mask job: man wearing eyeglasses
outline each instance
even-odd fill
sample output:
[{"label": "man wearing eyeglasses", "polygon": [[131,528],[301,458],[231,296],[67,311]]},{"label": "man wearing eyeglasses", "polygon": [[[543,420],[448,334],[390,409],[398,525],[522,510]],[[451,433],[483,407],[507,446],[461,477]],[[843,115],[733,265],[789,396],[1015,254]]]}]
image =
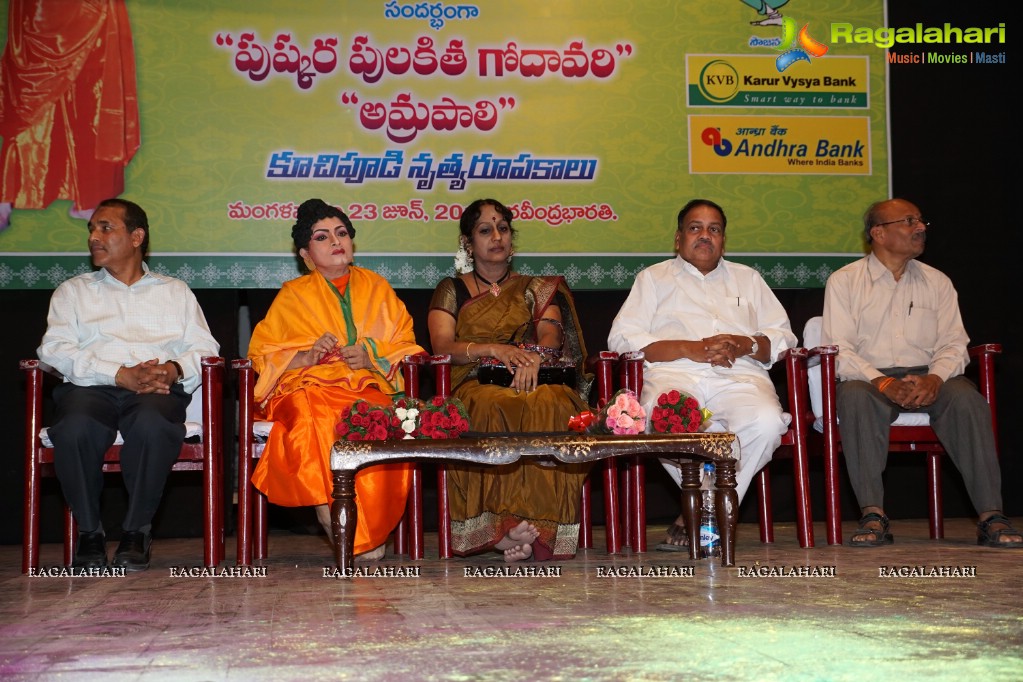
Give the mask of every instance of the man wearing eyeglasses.
[{"label": "man wearing eyeglasses", "polygon": [[1023,537],[1002,513],[1000,472],[996,456],[989,405],[962,374],[968,361],[967,344],[969,340],[962,323],[955,290],[948,276],[915,259],[923,252],[929,225],[915,205],[903,199],[891,199],[870,205],[864,217],[864,236],[871,253],[833,273],[826,283],[822,343],[838,345],[837,416],[850,479],[863,516],[849,542],[850,546],[880,546],[894,542],[883,506],[882,474],[887,462],[889,426],[902,411],[926,412],[938,437],[963,476],[970,498],[979,513],[978,543],[990,546],[1023,548]]}]

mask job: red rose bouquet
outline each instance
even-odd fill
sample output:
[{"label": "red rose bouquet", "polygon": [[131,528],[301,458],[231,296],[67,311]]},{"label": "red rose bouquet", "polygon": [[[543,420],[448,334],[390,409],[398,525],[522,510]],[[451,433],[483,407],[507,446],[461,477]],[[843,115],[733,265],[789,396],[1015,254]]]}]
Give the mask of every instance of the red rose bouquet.
[{"label": "red rose bouquet", "polygon": [[369,403],[363,400],[357,400],[350,406],[343,409],[335,428],[338,438],[345,440],[386,440],[394,430],[401,428],[392,406],[382,406]]},{"label": "red rose bouquet", "polygon": [[711,416],[711,412],[705,408],[701,408],[695,398],[688,394],[673,390],[659,396],[651,412],[651,427],[653,432],[660,433],[693,433],[699,431],[701,427]]},{"label": "red rose bouquet", "polygon": [[434,439],[456,438],[461,434],[469,430],[469,420],[464,404],[456,398],[446,399],[438,396],[422,403],[419,413],[419,438]]}]

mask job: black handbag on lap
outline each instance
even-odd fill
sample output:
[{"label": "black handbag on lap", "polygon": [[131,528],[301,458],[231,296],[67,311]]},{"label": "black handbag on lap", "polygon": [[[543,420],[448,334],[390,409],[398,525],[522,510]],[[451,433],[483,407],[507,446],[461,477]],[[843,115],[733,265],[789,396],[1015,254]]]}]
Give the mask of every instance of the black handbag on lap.
[{"label": "black handbag on lap", "polygon": [[[540,364],[537,380],[537,384],[561,384],[575,387],[576,383],[576,367],[573,361],[550,358]],[[493,384],[507,387],[511,385],[512,375],[504,363],[493,357],[484,357],[479,360],[477,371],[477,378],[480,384]],[[521,349],[550,356],[555,352],[560,357],[561,351],[533,344],[518,344]]]},{"label": "black handbag on lap", "polygon": [[[539,368],[537,380],[537,384],[560,384],[575,387],[577,382],[575,361],[571,359],[562,359],[562,350],[532,343],[514,342],[515,338],[528,323],[524,323],[514,332],[506,343],[517,346],[525,351],[537,353],[544,358]],[[495,357],[483,357],[479,359],[477,370],[477,380],[482,384],[491,384],[507,387],[511,385],[513,376],[505,364]]]}]

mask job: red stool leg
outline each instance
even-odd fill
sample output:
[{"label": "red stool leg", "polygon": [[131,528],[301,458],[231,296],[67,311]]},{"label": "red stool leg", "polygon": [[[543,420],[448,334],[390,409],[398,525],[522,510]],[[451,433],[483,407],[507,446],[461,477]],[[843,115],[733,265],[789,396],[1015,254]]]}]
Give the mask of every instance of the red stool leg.
[{"label": "red stool leg", "polygon": [[64,566],[71,566],[75,555],[77,543],[77,523],[69,507],[64,504]]},{"label": "red stool leg", "polygon": [[256,494],[256,510],[253,521],[253,535],[255,542],[255,547],[254,558],[261,560],[266,559],[268,555],[268,501],[265,495],[257,491]]},{"label": "red stool leg", "polygon": [[590,476],[587,476],[584,480],[582,485],[579,516],[580,520],[579,548],[588,549],[592,548],[593,542],[592,519],[592,505]]},{"label": "red stool leg", "polygon": [[424,554],[423,509],[422,476],[421,466],[416,465],[413,471],[413,478],[410,490],[406,513],[408,520],[409,556],[411,560],[421,560]]},{"label": "red stool leg", "polygon": [[634,456],[629,463],[629,468],[633,470],[629,482],[632,490],[631,497],[634,502],[633,511],[633,517],[630,522],[633,535],[631,545],[634,552],[647,552],[646,539],[645,496],[645,464],[638,456]]},{"label": "red stool leg", "polygon": [[607,553],[612,554],[622,553],[622,537],[619,526],[618,509],[620,502],[618,487],[616,458],[608,458],[604,463],[604,482]]},{"label": "red stool leg", "polygon": [[452,557],[451,542],[450,514],[449,512],[446,479],[446,468],[443,464],[437,466],[438,494],[438,546],[440,558],[447,559]]},{"label": "red stool leg", "polygon": [[768,463],[757,475],[757,485],[759,506],[758,515],[760,534],[760,539],[762,543],[773,543],[774,539],[772,510],[772,500],[770,484],[770,466]]}]

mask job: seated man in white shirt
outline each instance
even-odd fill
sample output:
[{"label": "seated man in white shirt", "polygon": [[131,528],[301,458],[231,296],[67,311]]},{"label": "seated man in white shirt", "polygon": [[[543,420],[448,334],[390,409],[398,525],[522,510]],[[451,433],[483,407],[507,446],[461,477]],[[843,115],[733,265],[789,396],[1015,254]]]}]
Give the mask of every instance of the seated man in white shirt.
[{"label": "seated man in white shirt", "polygon": [[865,547],[886,545],[894,542],[883,507],[882,473],[887,463],[889,427],[901,411],[927,412],[934,431],[963,476],[968,493],[979,514],[978,543],[995,547],[1023,548],[1023,537],[1002,513],[1001,483],[989,406],[970,381],[962,375],[968,360],[968,338],[962,323],[955,290],[948,276],[915,259],[924,251],[928,225],[915,205],[900,198],[874,203],[864,215],[864,237],[872,253],[834,272],[826,283],[822,343],[839,345],[836,402],[840,430],[850,481],[862,512],[858,530],[850,537],[849,545]]},{"label": "seated man in white shirt", "polygon": [[166,479],[179,453],[185,434],[185,413],[191,394],[200,385],[200,357],[216,355],[219,347],[191,290],[180,280],[150,272],[143,260],[150,239],[147,215],[137,204],[119,198],[102,201],[88,223],[88,245],[96,271],[74,277],[59,285],[51,298],[47,329],[37,352],[39,359],[63,373],[66,382],[55,389],[56,420],[48,432],[53,443],[56,474],[80,531],[73,565],[84,569],[108,566],[100,508],[103,457],[120,430],[124,441],[120,455],[123,478],[128,491],[128,506],[113,564],[128,571],[145,570],[150,562],[151,522],[161,499]]},{"label": "seated man in white shirt", "polygon": [[[638,274],[631,291],[614,321],[609,336],[609,348],[614,352],[644,351],[645,361],[641,401],[649,414],[658,396],[673,389],[688,393],[713,413],[714,428],[736,433],[741,453],[737,474],[737,493],[741,501],[755,474],[770,460],[787,428],[780,403],[767,371],[777,356],[797,343],[784,308],[755,269],[723,259],[727,220],[721,207],[709,200],[695,198],[680,210],[677,219],[674,259],[651,266]],[[669,530],[667,541],[657,548],[670,551],[685,549],[688,541],[681,516]],[[680,473],[674,462],[664,461],[665,468],[679,484]]]}]

